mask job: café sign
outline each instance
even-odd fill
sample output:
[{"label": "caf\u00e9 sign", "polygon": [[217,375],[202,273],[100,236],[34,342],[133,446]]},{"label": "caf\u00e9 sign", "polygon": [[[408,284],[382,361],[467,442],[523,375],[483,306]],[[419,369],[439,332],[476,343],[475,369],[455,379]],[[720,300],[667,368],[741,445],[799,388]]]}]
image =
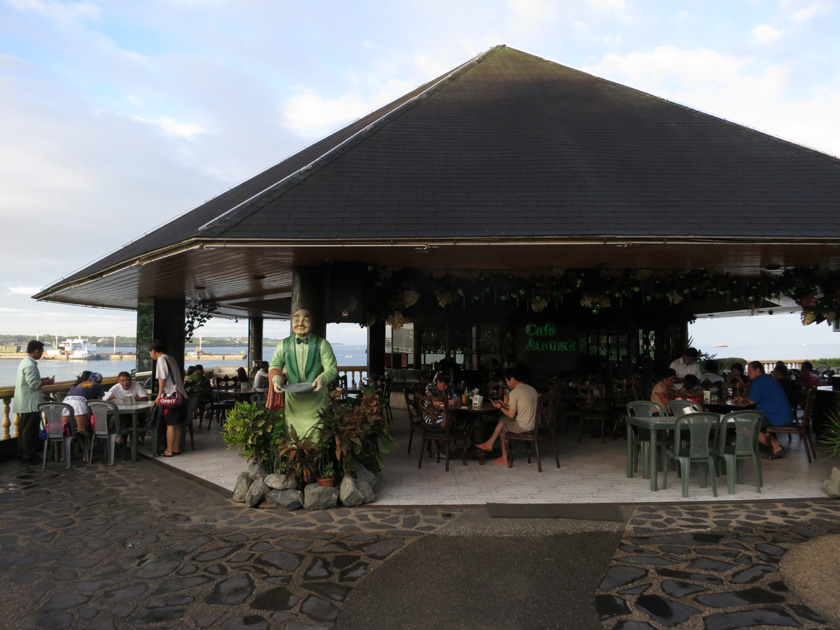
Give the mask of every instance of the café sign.
[{"label": "caf\u00e9 sign", "polygon": [[549,323],[541,324],[529,323],[525,325],[524,331],[527,339],[525,351],[536,352],[577,352],[577,340],[566,335],[560,334],[554,324]]}]

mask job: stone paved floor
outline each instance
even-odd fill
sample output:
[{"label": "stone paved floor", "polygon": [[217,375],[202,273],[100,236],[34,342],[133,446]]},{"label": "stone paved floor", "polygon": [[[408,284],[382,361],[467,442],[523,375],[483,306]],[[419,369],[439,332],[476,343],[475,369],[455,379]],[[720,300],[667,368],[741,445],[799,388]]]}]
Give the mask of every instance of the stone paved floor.
[{"label": "stone paved floor", "polygon": [[38,465],[21,468],[15,461],[0,465],[0,608],[6,612],[0,628],[127,628],[131,627],[208,628],[329,627],[355,584],[392,554],[445,523],[453,511],[436,508],[402,509],[341,509],[323,512],[248,510],[212,490],[145,459],[135,464],[78,466],[66,472],[54,464],[43,473]]},{"label": "stone paved floor", "polygon": [[643,506],[636,509],[597,595],[596,604],[605,628],[631,630],[672,627],[718,630],[752,627],[828,628],[833,626],[789,591],[778,566],[784,554],[798,544],[828,534],[840,532],[840,502],[820,501],[743,503],[728,505],[709,504],[701,505]]},{"label": "stone paved floor", "polygon": [[[484,514],[484,507],[372,507],[309,513],[247,509],[214,490],[148,459],[137,463],[79,466],[68,471],[51,464],[46,471],[12,462],[0,464],[0,627],[29,628],[331,628],[357,584],[424,536],[471,535],[464,523]],[[788,589],[778,563],[785,553],[799,543],[840,530],[840,502],[802,500],[782,502],[639,505],[623,508],[629,515],[621,541],[591,602],[605,629],[686,628],[833,627]],[[586,558],[572,557],[552,575],[559,590]],[[483,582],[499,592],[503,592],[505,576],[483,577]],[[495,521],[529,521],[525,519],[484,519],[483,524],[492,529]]]}]

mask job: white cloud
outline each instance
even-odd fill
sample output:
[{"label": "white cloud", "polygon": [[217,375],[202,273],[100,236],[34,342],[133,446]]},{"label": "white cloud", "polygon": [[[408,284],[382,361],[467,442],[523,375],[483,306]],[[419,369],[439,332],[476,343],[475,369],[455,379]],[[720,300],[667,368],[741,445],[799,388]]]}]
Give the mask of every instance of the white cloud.
[{"label": "white cloud", "polygon": [[756,27],[753,32],[755,39],[761,43],[768,43],[776,40],[781,37],[781,32],[774,28],[765,24],[763,24]]},{"label": "white cloud", "polygon": [[148,119],[135,115],[134,119],[141,122],[154,124],[170,134],[184,138],[189,139],[196,135],[204,132],[201,126],[188,123],[180,123],[168,117],[162,117],[155,119]]},{"label": "white cloud", "polygon": [[509,7],[515,19],[527,21],[540,21],[550,19],[554,17],[557,3],[552,0],[508,0]]},{"label": "white cloud", "polygon": [[829,11],[832,7],[832,3],[828,2],[816,2],[802,9],[796,10],[794,13],[794,18],[797,22],[801,22],[809,20],[815,16]]},{"label": "white cloud", "polygon": [[646,53],[633,53],[623,57],[613,54],[605,56],[602,62],[586,71],[688,106],[833,155],[840,155],[840,119],[829,112],[840,110],[840,87],[823,87],[806,91],[793,89],[792,84],[797,77],[794,66],[777,64],[754,68],[755,62],[750,59],[725,55],[709,50],[682,50],[669,45]]},{"label": "white cloud", "polygon": [[94,21],[100,18],[100,8],[95,4],[88,2],[73,2],[69,3],[45,0],[7,0],[7,4],[18,11],[36,13],[61,26],[66,27],[89,21]]},{"label": "white cloud", "polygon": [[38,288],[30,287],[8,287],[8,291],[12,294],[25,295],[30,296],[38,292]]},{"label": "white cloud", "polygon": [[625,7],[625,4],[624,0],[589,0],[590,6],[599,11],[623,11]]}]

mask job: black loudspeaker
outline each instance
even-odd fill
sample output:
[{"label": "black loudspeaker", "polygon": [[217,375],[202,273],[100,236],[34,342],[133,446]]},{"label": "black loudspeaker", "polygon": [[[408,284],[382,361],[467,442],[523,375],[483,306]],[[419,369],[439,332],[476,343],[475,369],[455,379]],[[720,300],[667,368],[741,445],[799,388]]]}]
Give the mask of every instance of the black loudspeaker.
[{"label": "black loudspeaker", "polygon": [[359,263],[335,263],[327,267],[326,280],[326,293],[325,298],[327,322],[344,322],[367,323],[366,308],[366,288],[367,268],[365,264]]}]

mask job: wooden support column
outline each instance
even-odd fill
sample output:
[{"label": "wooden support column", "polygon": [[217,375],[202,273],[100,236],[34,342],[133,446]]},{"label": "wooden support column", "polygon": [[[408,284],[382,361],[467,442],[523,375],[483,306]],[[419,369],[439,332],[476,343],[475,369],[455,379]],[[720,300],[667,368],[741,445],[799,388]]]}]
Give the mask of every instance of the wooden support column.
[{"label": "wooden support column", "polygon": [[[295,266],[293,270],[291,305],[291,316],[298,310],[305,309],[311,313],[312,319],[312,333],[319,336],[326,338],[326,312],[324,296],[324,288],[325,276],[323,267],[311,266]],[[290,321],[290,335],[293,334]]]},{"label": "wooden support column", "polygon": [[385,332],[386,328],[384,322],[378,322],[368,327],[367,343],[368,351],[368,359],[367,366],[369,375],[384,375],[385,371]]},{"label": "wooden support column", "polygon": [[264,321],[262,316],[253,316],[249,318],[249,338],[248,355],[249,361],[248,370],[249,376],[255,369],[255,363],[263,361],[263,329]]}]

